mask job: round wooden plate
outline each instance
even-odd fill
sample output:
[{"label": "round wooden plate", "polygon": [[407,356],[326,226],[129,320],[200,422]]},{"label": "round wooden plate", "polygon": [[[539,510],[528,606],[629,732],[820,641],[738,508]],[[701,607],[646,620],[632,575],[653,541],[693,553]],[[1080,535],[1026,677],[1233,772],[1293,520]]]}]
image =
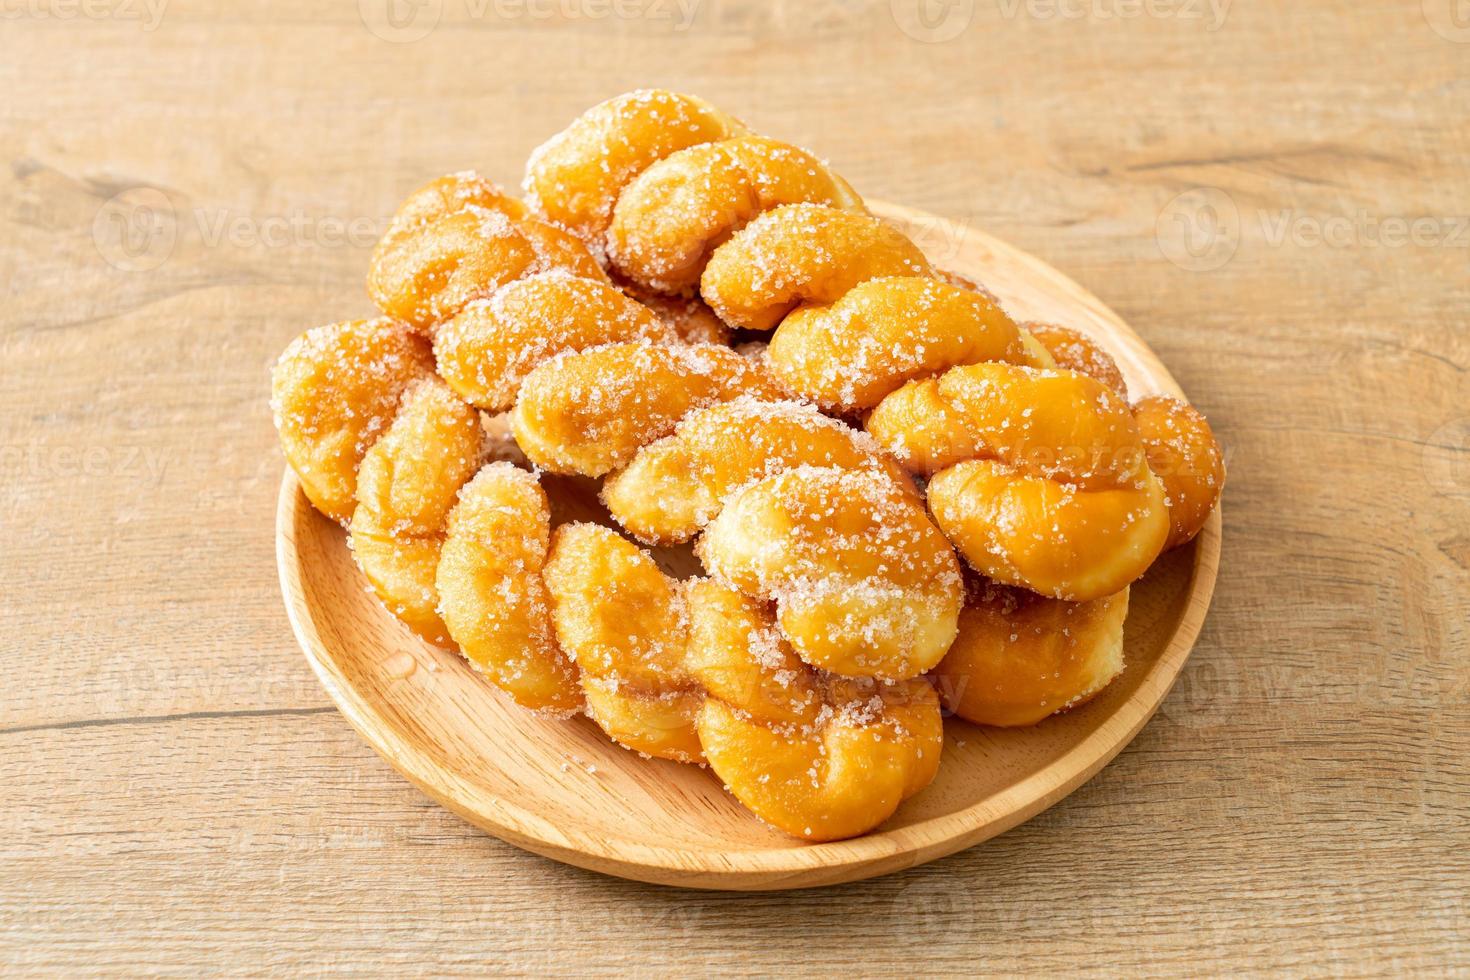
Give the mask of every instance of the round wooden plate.
[{"label": "round wooden plate", "polygon": [[[316,674],[351,725],[394,767],[432,798],[493,835],[541,855],[593,870],[645,881],[693,887],[747,890],[817,886],[873,876],[924,863],[997,835],[1050,806],[1090,778],[1131,740],[1157,709],[1182,668],[1206,614],[1215,581],[1222,532],[1218,511],[1194,543],[1165,555],[1133,589],[1126,627],[1126,672],[1090,704],[1027,729],[987,729],[948,719],[945,755],[937,779],[876,831],[857,839],[808,845],[759,823],[703,768],[644,758],[614,745],[586,718],[565,721],[540,718],[521,709],[470,670],[457,652],[422,643],[380,606],[353,564],[341,528],[312,509],[289,469],[281,487],[277,518],[277,552],[282,588],[293,629]],[[1090,293],[1046,264],[978,231],[898,206],[875,205],[874,210],[910,231],[938,266],[982,282],[1017,319],[1062,323],[1091,334],[1113,352],[1135,397],[1154,392],[1182,394],[1166,369],[1124,322]],[[551,489],[567,498],[559,510],[585,518],[596,505],[593,488],[572,484]]]}]

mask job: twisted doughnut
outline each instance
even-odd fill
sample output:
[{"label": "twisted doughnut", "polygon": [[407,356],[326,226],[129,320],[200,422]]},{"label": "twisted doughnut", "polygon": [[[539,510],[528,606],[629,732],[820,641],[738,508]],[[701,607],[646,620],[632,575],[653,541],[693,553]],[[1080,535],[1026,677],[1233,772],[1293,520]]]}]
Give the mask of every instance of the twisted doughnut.
[{"label": "twisted doughnut", "polygon": [[961,600],[960,568],[950,547],[912,496],[886,475],[870,469],[846,470],[827,467],[799,466],[759,480],[736,493],[707,528],[696,549],[712,575],[749,596],[773,602],[782,631],[804,662],[835,673],[892,679],[912,678],[935,666],[954,639]]},{"label": "twisted doughnut", "polygon": [[816,842],[862,835],[891,816],[901,802],[927,786],[936,774],[943,746],[942,715],[933,689],[924,678],[895,682],[836,676],[811,669],[794,655],[756,601],[705,580],[690,587],[692,671],[709,693],[695,722],[706,760],[736,798],[767,822],[788,833]]},{"label": "twisted doughnut", "polygon": [[577,522],[559,527],[553,536],[552,555],[545,568],[545,581],[553,601],[555,630],[563,649],[576,660],[589,716],[614,740],[643,754],[685,762],[704,761],[694,721],[704,698],[684,662],[688,651],[688,614],[684,584],[666,577],[648,554],[607,527]]},{"label": "twisted doughnut", "polygon": [[[565,231],[524,215],[523,205],[478,178],[461,174],[439,179],[414,193],[401,209],[374,254],[368,275],[368,291],[383,313],[425,331],[462,310],[466,305],[521,277],[556,269],[605,282],[607,276],[583,244]],[[453,210],[464,199],[471,201]]]},{"label": "twisted doughnut", "polygon": [[557,530],[545,576],[553,597],[558,637],[580,666],[590,715],[618,742],[647,754],[683,761],[707,761],[735,797],[769,824],[812,841],[859,835],[887,819],[902,800],[928,785],[937,769],[944,739],[938,699],[927,681],[886,682],[833,676],[810,668],[797,658],[758,603],[708,579],[680,583],[666,577],[648,555],[608,528],[573,523]]},{"label": "twisted doughnut", "polygon": [[[525,209],[487,181],[462,173],[437,180],[409,196],[379,247],[372,282],[392,284],[393,308],[435,328],[433,347],[409,325],[388,319],[350,322],[312,330],[288,347],[273,377],[273,404],[283,447],[315,506],[350,526],[354,557],[381,601],[412,629],[433,642],[455,641],[471,664],[525,705],[558,711],[576,710],[582,700],[575,676],[555,641],[540,575],[550,533],[544,495],[531,476],[493,465],[471,482],[488,448],[480,415],[449,386],[491,410],[508,408],[521,375],[556,352],[627,336],[676,340],[675,327],[608,285],[580,243],[554,228],[519,217]],[[423,257],[462,247],[467,251],[458,263],[437,269]],[[572,274],[592,269],[598,280]],[[436,375],[434,355],[449,384]]]},{"label": "twisted doughnut", "polygon": [[530,208],[595,248],[603,241],[621,191],[632,179],[662,158],[687,147],[747,134],[745,125],[699,98],[658,90],[639,90],[609,99],[588,110],[532,153],[528,161],[523,187]]},{"label": "twisted doughnut", "polygon": [[606,479],[601,496],[612,515],[639,540],[658,545],[688,541],[716,516],[735,492],[751,482],[784,469],[804,465],[850,469],[872,469],[886,474],[909,498],[920,499],[909,476],[867,434],[825,416],[803,403],[740,396],[732,401],[691,412],[680,421],[674,433],[641,448],[625,468]]},{"label": "twisted doughnut", "polygon": [[608,256],[620,272],[646,288],[669,293],[687,292],[698,285],[711,251],[755,216],[784,203],[811,202],[863,212],[863,203],[849,185],[812,154],[788,144],[758,136],[747,136],[689,147],[656,162],[630,182],[617,199],[607,240]]},{"label": "twisted doughnut", "polygon": [[730,349],[714,345],[667,346],[638,341],[603,346],[551,358],[525,377],[511,419],[517,442],[530,460],[551,471],[599,477],[628,463],[639,448],[668,434],[689,411],[747,394],[776,398],[781,391],[758,364]]},{"label": "twisted doughnut", "polygon": [[504,461],[485,465],[459,492],[459,500],[448,516],[434,580],[445,626],[471,664],[524,707],[562,713],[576,712],[582,705],[577,669],[558,645],[551,618],[551,599],[542,575],[550,547],[550,511],[547,497],[535,476]]},{"label": "twisted doughnut", "polygon": [[[1164,485],[1171,526],[1165,549],[1177,547],[1195,538],[1212,513],[1222,491],[1226,475],[1223,451],[1204,416],[1186,402],[1163,395],[1152,395],[1139,400],[1132,407],[1150,468]],[[1086,374],[1127,397],[1126,385],[1114,359],[1086,335],[1066,327],[1047,324],[1029,324],[1030,329],[1061,366]]]},{"label": "twisted doughnut", "polygon": [[271,406],[283,453],[298,477],[309,500],[320,512],[344,525],[349,522],[356,504],[357,475],[363,456],[391,422],[407,387],[433,373],[433,358],[427,342],[405,326],[386,318],[341,322],[310,329],[286,346],[273,372]]},{"label": "twisted doughnut", "polygon": [[575,277],[560,269],[521,278],[495,291],[487,298],[473,301],[434,331],[434,351],[438,369],[448,383],[469,403],[493,413],[510,409],[521,384],[533,368],[557,354],[614,342],[641,339],[674,342],[680,338],[667,321],[604,281]]},{"label": "twisted doughnut", "polygon": [[[932,674],[946,707],[970,722],[1005,726],[1030,724],[1092,698],[1122,671],[1122,634],[1129,592],[1076,603],[987,583],[970,591],[954,645]],[[1177,547],[1197,534],[1215,505],[1224,477],[1222,454],[1204,418],[1187,404],[1164,396],[1150,396],[1132,406],[1150,467],[1164,485],[1171,527],[1165,548]],[[1127,398],[1126,382],[1111,356],[1083,333],[1057,325],[1034,323],[1025,327],[1062,367],[1091,377],[1122,398]]]},{"label": "twisted doughnut", "polygon": [[791,204],[769,211],[752,221],[713,252],[701,278],[701,295],[721,319],[733,326],[762,331],[772,329],[795,308],[804,303],[831,304],[859,283],[883,276],[933,276],[933,271],[919,247],[884,221],[865,214],[812,204]]},{"label": "twisted doughnut", "polygon": [[959,621],[959,632],[952,647],[931,675],[945,707],[963,719],[979,724],[1010,727],[1032,725],[1052,714],[1085,703],[1112,681],[1123,669],[1123,628],[1128,606],[1129,590],[1082,603],[1040,596],[1024,590],[984,583],[972,589]]},{"label": "twisted doughnut", "polygon": [[759,213],[784,204],[810,202],[863,212],[863,202],[847,183],[817,157],[797,147],[749,133],[744,125],[698,99],[669,92],[644,90],[621,96],[593,108],[531,155],[524,184],[531,207],[546,220],[570,230],[627,279],[648,291],[680,294],[694,290],[712,250]]},{"label": "twisted doughnut", "polygon": [[447,643],[450,637],[437,612],[438,596],[435,581],[446,520],[460,490],[480,466],[484,434],[477,413],[434,376],[416,382],[405,393],[397,413],[385,433],[367,450],[358,473],[357,504],[351,523],[351,543],[357,563],[383,603],[409,627],[432,642]]},{"label": "twisted doughnut", "polygon": [[1141,437],[1125,402],[1095,380],[1072,372],[985,362],[953,368],[939,377],[912,382],[883,400],[868,419],[868,430],[912,468],[932,474],[928,487],[929,508],[938,524],[978,571],[997,580],[1061,598],[1085,600],[1115,593],[1143,574],[1161,551],[1169,529],[1164,487],[1147,467]]}]

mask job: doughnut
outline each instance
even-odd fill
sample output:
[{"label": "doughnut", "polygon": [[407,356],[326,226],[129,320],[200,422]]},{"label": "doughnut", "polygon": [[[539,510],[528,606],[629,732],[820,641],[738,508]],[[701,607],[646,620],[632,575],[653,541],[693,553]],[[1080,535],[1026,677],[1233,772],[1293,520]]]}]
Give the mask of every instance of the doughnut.
[{"label": "doughnut", "polygon": [[925,513],[910,483],[866,439],[806,408],[776,401],[778,393],[749,360],[726,348],[680,348],[632,341],[553,358],[527,376],[512,416],[517,441],[531,461],[552,471],[597,476],[613,473],[603,490],[612,515],[646,540],[686,540],[707,524],[698,549],[710,572],[745,593],[777,602],[780,623],[800,655],[813,665],[838,673],[899,679],[917,676],[937,662],[952,639],[961,599],[959,567],[949,546]]},{"label": "doughnut", "polygon": [[802,303],[832,303],[857,284],[882,276],[933,276],[933,271],[920,249],[898,230],[871,215],[808,203],[780,206],[753,220],[713,252],[701,278],[702,297],[723,321],[735,327],[761,331],[773,329],[786,315]]},{"label": "doughnut", "polygon": [[1133,406],[1133,414],[1141,432],[1150,468],[1157,474],[1165,489],[1171,526],[1165,548],[1178,547],[1193,539],[1202,529],[1218,502],[1226,477],[1223,452],[1204,416],[1189,404],[1166,396],[1158,395],[1142,399]]},{"label": "doughnut", "polygon": [[[384,316],[316,327],[290,344],[273,371],[271,405],[283,452],[313,507],[347,526],[352,556],[381,603],[427,642],[455,645],[473,669],[523,707],[561,717],[584,713],[616,743],[650,757],[705,766],[760,820],[807,841],[837,840],[871,831],[935,778],[943,745],[942,709],[979,725],[1028,726],[1089,700],[1121,673],[1129,588],[1163,549],[1192,540],[1214,511],[1225,478],[1224,455],[1203,415],[1179,400],[1153,394],[1131,405],[1119,365],[1088,335],[1057,324],[1015,322],[983,286],[931,265],[913,240],[868,212],[858,194],[813,153],[759,135],[699,98],[646,89],[600,103],[536,150],[527,164],[524,203],[471,170],[435,179],[403,202],[371,257],[367,292]],[[706,577],[677,581],[642,547],[691,543]],[[598,479],[605,511],[546,490]]]},{"label": "doughnut", "polygon": [[406,388],[433,373],[433,359],[426,341],[404,326],[386,318],[342,322],[313,328],[295,339],[284,351],[273,371],[271,406],[283,453],[297,476],[306,495],[317,510],[344,525],[349,522],[356,504],[357,474],[364,454],[391,423]]},{"label": "doughnut", "polygon": [[1021,326],[1052,356],[1056,366],[1092,377],[1125,399],[1129,396],[1124,376],[1112,356],[1083,333],[1060,325],[1029,321]]},{"label": "doughnut", "polygon": [[930,675],[945,708],[965,720],[979,724],[1005,727],[1030,726],[1057,712],[1078,706],[1096,695],[1123,670],[1123,628],[1128,606],[1128,590],[1084,602],[1070,602],[987,582],[972,591],[960,616],[958,634],[947,654]]},{"label": "doughnut", "polygon": [[1163,548],[1169,525],[1163,485],[1147,466],[1141,436],[1125,401],[1097,381],[1074,372],[988,362],[949,369],[942,376],[909,383],[879,404],[868,420],[868,430],[910,466],[930,475],[928,503],[935,520],[977,571],[993,579],[1059,598],[1085,600],[1115,593],[1143,574]]},{"label": "doughnut", "polygon": [[931,376],[952,366],[997,360],[1025,366],[1053,367],[1051,358],[986,295],[929,277],[882,277],[858,283],[829,305],[805,305],[785,317],[771,339],[769,353],[770,370],[781,382],[830,411],[867,411],[908,381]]},{"label": "doughnut", "polygon": [[647,755],[683,762],[700,762],[703,756],[694,721],[704,697],[685,665],[688,615],[683,585],[665,575],[647,553],[606,527],[577,522],[557,528],[545,572],[546,585],[552,597],[554,629],[562,647],[577,662],[588,715],[616,742]]},{"label": "doughnut", "polygon": [[424,331],[460,312],[466,305],[523,276],[561,268],[577,276],[606,281],[606,275],[583,244],[567,232],[532,218],[513,219],[503,211],[471,204],[458,211],[420,223],[380,247],[369,270],[368,287],[372,299],[385,314]]},{"label": "doughnut", "polygon": [[884,473],[917,503],[919,498],[911,479],[869,435],[825,416],[803,402],[765,401],[749,396],[691,412],[678,424],[674,433],[641,448],[625,468],[606,479],[601,496],[614,518],[640,540],[658,545],[688,541],[717,515],[731,495],[752,481],[787,468],[804,465],[873,470]]},{"label": "doughnut", "polygon": [[528,216],[528,210],[522,201],[504,192],[500,186],[472,171],[463,171],[435,179],[417,189],[400,205],[384,235],[376,245],[371,265],[377,265],[383,254],[406,238],[433,221],[472,206],[501,213],[514,221]]},{"label": "doughnut", "polygon": [[357,563],[383,604],[416,632],[434,643],[448,643],[449,634],[437,611],[438,597],[435,581],[446,520],[460,489],[479,468],[484,434],[477,415],[440,380],[432,376],[417,382],[405,392],[397,417],[364,456],[358,475],[357,504],[350,525],[352,550]]},{"label": "doughnut", "polygon": [[784,386],[833,412],[869,412],[865,428],[909,469],[926,476],[930,514],[973,568],[992,579],[1058,598],[1082,601],[1116,593],[1143,574],[1162,549],[1170,531],[1164,486],[1148,467],[1143,439],[1123,397],[1086,374],[1058,368],[1051,352],[1004,313],[991,297],[938,277],[903,235],[869,216],[805,203],[776,209],[752,221],[713,253],[701,284],[711,308],[733,325],[776,329],[768,353],[769,369]]},{"label": "doughnut", "polygon": [[954,639],[962,596],[960,567],[951,548],[914,498],[885,473],[867,469],[798,466],[755,481],[735,493],[705,530],[696,550],[713,577],[750,596],[774,603],[780,628],[804,662],[835,673],[897,680],[917,676],[936,664]]},{"label": "doughnut", "polygon": [[[1165,395],[1152,395],[1135,402],[1131,410],[1140,431],[1149,467],[1163,483],[1171,526],[1164,549],[1176,548],[1195,538],[1217,505],[1225,480],[1224,454],[1205,417],[1189,404]],[[1069,328],[1046,324],[1028,324],[1035,337],[1054,357],[1059,365],[1087,374],[1126,398],[1127,386],[1114,359],[1088,336]]]},{"label": "doughnut", "polygon": [[810,202],[863,212],[863,203],[849,185],[812,154],[788,144],[758,136],[746,136],[684,148],[649,166],[623,189],[615,205],[607,243],[609,258],[621,273],[647,289],[669,293],[687,292],[698,286],[709,254],[752,218],[782,204]]},{"label": "doughnut", "polygon": [[640,447],[667,435],[690,410],[749,394],[776,398],[781,391],[759,365],[728,348],[715,345],[662,345],[637,340],[556,356],[531,372],[524,380],[511,418],[516,439],[530,461],[553,472],[599,477],[629,462]]},{"label": "doughnut", "polygon": [[889,683],[867,678],[841,678],[814,670],[795,656],[758,602],[708,580],[694,582],[689,590],[691,670],[709,692],[695,720],[704,758],[732,795],[764,821],[788,833],[814,842],[859,836],[888,819],[900,803],[928,785],[937,771],[943,747],[942,716],[935,691],[924,678]]},{"label": "doughnut", "polygon": [[593,248],[600,248],[622,189],[651,165],[675,152],[700,144],[747,134],[744,124],[696,97],[646,88],[621,95],[594,106],[530,154],[522,187],[530,208],[544,219],[571,232]]},{"label": "doughnut", "polygon": [[513,407],[520,384],[531,370],[557,354],[619,341],[642,339],[675,342],[679,337],[667,321],[605,281],[574,276],[560,269],[528,276],[509,283],[486,298],[473,301],[435,330],[433,344],[437,368],[443,377],[466,401],[489,412],[503,412]]},{"label": "doughnut", "polygon": [[550,545],[550,506],[544,491],[533,474],[502,461],[486,464],[460,491],[454,508],[449,512],[435,574],[440,613],[447,629],[470,664],[524,707],[567,715],[583,706],[576,668],[558,644],[551,617],[551,600],[542,575]]}]

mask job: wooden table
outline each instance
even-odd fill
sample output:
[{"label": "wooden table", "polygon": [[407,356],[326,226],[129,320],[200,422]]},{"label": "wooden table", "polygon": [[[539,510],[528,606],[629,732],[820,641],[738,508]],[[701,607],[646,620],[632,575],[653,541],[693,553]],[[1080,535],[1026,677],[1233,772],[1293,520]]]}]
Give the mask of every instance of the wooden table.
[{"label": "wooden table", "polygon": [[[748,2],[637,0],[426,0],[384,20],[384,1],[240,4],[205,0],[17,0],[0,6],[0,251],[3,687],[0,691],[0,972],[818,972],[1396,972],[1470,966],[1470,120],[1470,31],[1447,0],[1378,3],[1062,0]],[[561,867],[488,838],[421,797],[348,730],[296,650],[277,590],[271,515],[281,465],[266,404],[267,369],[288,339],[309,325],[369,310],[361,283],[371,242],[400,196],[431,175],[472,165],[513,182],[528,150],[596,99],[643,84],[700,92],[771,134],[816,147],[862,191],[979,226],[1053,262],[1112,304],[1160,353],[1230,448],[1225,550],[1213,611],[1184,678],[1140,738],[1081,792],[1005,837],[909,873],[825,891],[747,896],[674,892]]]}]

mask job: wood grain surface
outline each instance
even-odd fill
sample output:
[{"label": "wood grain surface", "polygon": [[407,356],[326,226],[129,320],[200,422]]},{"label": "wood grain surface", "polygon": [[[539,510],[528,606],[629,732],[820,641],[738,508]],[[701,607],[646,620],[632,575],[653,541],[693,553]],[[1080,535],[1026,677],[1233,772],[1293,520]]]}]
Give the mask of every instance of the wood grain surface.
[{"label": "wood grain surface", "polygon": [[[1470,162],[1470,25],[1452,2],[1042,0],[670,0],[422,0],[384,18],[384,0],[237,4],[216,0],[8,0],[0,4],[0,478],[0,627],[0,970],[6,973],[584,972],[635,973],[1466,972],[1470,958]],[[528,150],[593,101],[639,84],[689,89],[825,156],[861,191],[971,224],[1040,256],[1094,291],[1137,329],[1212,421],[1231,452],[1223,560],[1211,616],[1181,681],[1141,736],[1093,781],[1047,813],[988,843],[908,873],[836,888],[750,897],[676,891],[565,868],[491,839],[420,795],[364,745],[330,705],[293,642],[275,582],[272,521],[280,463],[265,403],[268,364],[303,327],[369,310],[361,281],[370,244],[400,196],[430,175],[471,165],[513,181]]]}]

